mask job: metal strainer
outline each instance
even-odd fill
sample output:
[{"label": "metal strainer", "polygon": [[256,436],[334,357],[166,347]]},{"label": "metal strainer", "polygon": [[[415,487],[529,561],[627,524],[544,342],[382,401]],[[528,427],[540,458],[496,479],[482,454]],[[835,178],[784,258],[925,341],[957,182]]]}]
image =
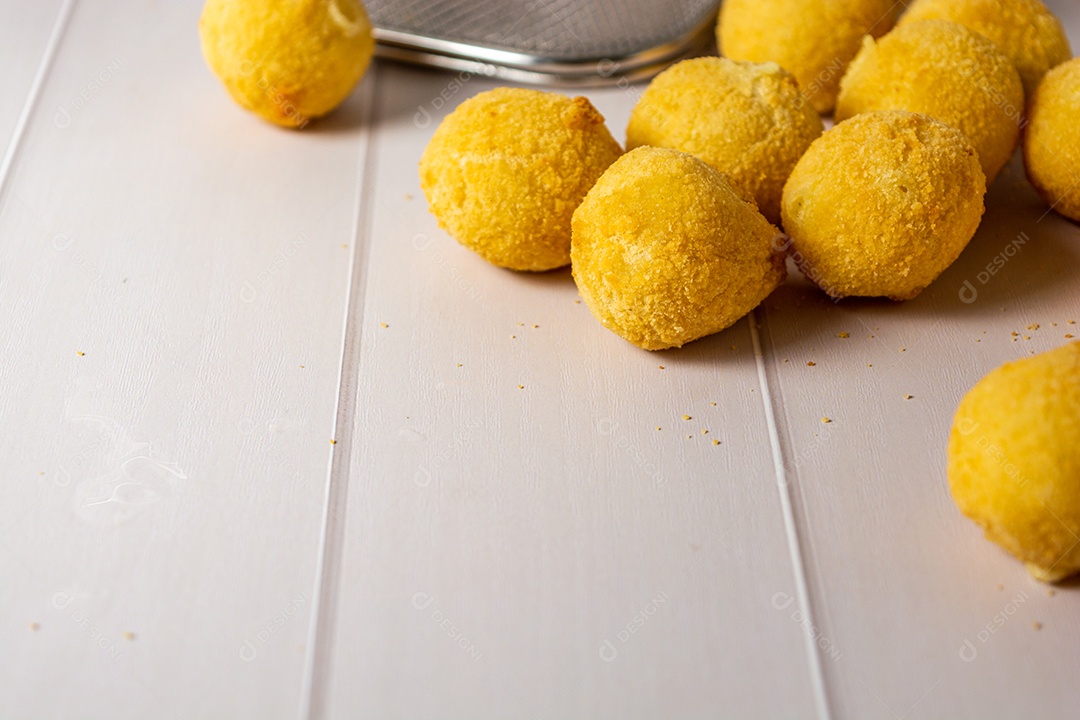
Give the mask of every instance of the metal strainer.
[{"label": "metal strainer", "polygon": [[383,57],[536,84],[585,86],[613,84],[622,79],[649,78],[674,61],[710,42],[719,0],[366,0],[365,4],[376,29],[377,53]]}]

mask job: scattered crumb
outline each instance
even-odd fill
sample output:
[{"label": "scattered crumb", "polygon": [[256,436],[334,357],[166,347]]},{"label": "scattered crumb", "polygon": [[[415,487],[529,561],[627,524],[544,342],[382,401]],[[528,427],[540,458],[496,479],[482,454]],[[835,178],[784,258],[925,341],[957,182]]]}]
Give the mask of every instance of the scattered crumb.
[{"label": "scattered crumb", "polygon": [[1071,334],[1067,333],[1063,336],[1067,339],[1072,339],[1074,336]]},{"label": "scattered crumb", "polygon": [[789,363],[789,359],[786,359],[786,358],[782,361],[785,363]]},{"label": "scattered crumb", "polygon": [[849,333],[847,332],[839,332],[837,335],[838,338],[846,339],[850,337]]},{"label": "scattered crumb", "polygon": [[517,386],[519,390],[522,389],[524,389],[524,385],[518,384]]},{"label": "scattered crumb", "polygon": [[1052,588],[1048,588],[1050,589],[1047,589],[1047,596],[1049,597],[1053,597],[1056,595],[1056,591]]},{"label": "scattered crumb", "polygon": [[31,632],[36,632],[41,629],[39,628],[41,627],[39,623],[35,622],[31,622],[28,627]]},{"label": "scattered crumb", "polygon": [[704,428],[701,430],[701,434],[704,435],[709,433],[708,429]]},{"label": "scattered crumb", "polygon": [[462,367],[462,363],[458,363],[457,362],[456,367]]},{"label": "scattered crumb", "polygon": [[389,327],[388,323],[382,322],[380,324],[380,327],[385,329]]},{"label": "scattered crumb", "polygon": [[133,641],[136,636],[134,632],[130,631],[125,631],[123,634],[123,638],[128,641]]},{"label": "scattered crumb", "polygon": [[1012,337],[1018,337],[1019,333],[1015,331],[1014,330],[1011,334]]},{"label": "scattered crumb", "polygon": [[689,434],[687,435],[687,439],[692,439],[693,437],[693,435]]},{"label": "scattered crumb", "polygon": [[873,366],[873,365],[868,363],[867,366],[868,368],[872,368]]},{"label": "scattered crumb", "polygon": [[538,329],[540,326],[537,324],[533,324],[532,327],[534,329]]},{"label": "scattered crumb", "polygon": [[813,361],[809,361],[805,364],[808,366],[812,367],[816,365],[817,364]]},{"label": "scattered crumb", "polygon": [[345,249],[349,248],[348,247],[347,243],[341,243],[341,248]]},{"label": "scattered crumb", "polygon": [[1066,322],[1071,325],[1077,324],[1076,323],[1076,321],[1071,319]]},{"label": "scattered crumb", "polygon": [[656,426],[655,430],[657,431],[661,431],[662,428],[660,426]]},{"label": "scattered crumb", "polygon": [[688,421],[692,419],[693,418],[689,415],[684,414],[683,416],[682,414],[682,418],[684,421]]},{"label": "scattered crumb", "polygon": [[576,299],[575,302],[575,304],[581,304],[582,301],[580,299]]},{"label": "scattered crumb", "polygon": [[1029,340],[1031,339],[1030,336],[1026,335],[1024,335],[1023,338],[1025,340]]},{"label": "scattered crumb", "polygon": [[829,418],[824,416],[820,419],[823,424],[828,424],[832,422],[833,421]]},{"label": "scattered crumb", "polygon": [[329,440],[330,445],[336,445],[336,440],[332,438]]},{"label": "scattered crumb", "polygon": [[1037,330],[1041,327],[1039,323],[1034,323],[1027,326],[1026,327],[1027,330],[1033,330],[1031,331]]},{"label": "scattered crumb", "polygon": [[719,440],[717,439],[713,439],[711,443],[715,446],[717,446],[721,444]]},{"label": "scattered crumb", "polygon": [[510,337],[512,339],[516,339],[517,336],[512,334]]},{"label": "scattered crumb", "polygon": [[666,366],[660,365],[658,366],[659,370],[664,370]]},{"label": "scattered crumb", "polygon": [[524,327],[524,323],[522,322],[518,322],[517,325],[520,326]]},{"label": "scattered crumb", "polygon": [[404,196],[405,201],[410,201],[413,199],[413,195],[408,193],[407,192]]},{"label": "scattered crumb", "polygon": [[77,356],[81,357],[84,356],[85,356],[85,352],[84,352],[80,350],[78,351],[76,351]]},{"label": "scattered crumb", "polygon": [[302,364],[300,364],[299,367],[300,369],[304,369],[306,367]]},{"label": "scattered crumb", "polygon": [[996,589],[999,591],[1003,591],[1004,589],[1004,585],[1000,583],[999,582],[996,586]]},{"label": "scattered crumb", "polygon": [[41,476],[45,475],[45,471],[38,471],[38,475]]},{"label": "scattered crumb", "polygon": [[913,396],[909,394],[905,394],[904,397],[905,400],[908,400],[913,399]]},{"label": "scattered crumb", "polygon": [[898,350],[901,352],[906,352],[906,348],[902,347]]},{"label": "scattered crumb", "polygon": [[710,405],[715,407],[718,404],[715,402],[710,402]]},{"label": "scattered crumb", "polygon": [[1043,626],[1041,622],[1035,621],[1032,625],[1035,631],[1037,631],[1041,630]]}]

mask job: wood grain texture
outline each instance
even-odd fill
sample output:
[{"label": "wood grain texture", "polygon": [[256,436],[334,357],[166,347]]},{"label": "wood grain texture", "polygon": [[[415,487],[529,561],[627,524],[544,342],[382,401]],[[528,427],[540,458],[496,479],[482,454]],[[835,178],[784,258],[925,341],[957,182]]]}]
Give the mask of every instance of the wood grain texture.
[{"label": "wood grain texture", "polygon": [[[5,500],[0,509],[2,539],[0,716],[13,718],[296,717],[299,705],[333,420],[365,108],[359,94],[330,121],[301,135],[270,127],[236,107],[201,61],[196,24],[200,4],[133,1],[77,4],[0,202],[0,305],[4,310],[0,363],[0,462]],[[70,122],[54,123],[56,107],[68,108]]]},{"label": "wood grain texture", "polygon": [[[449,108],[492,84],[473,78],[437,108],[451,77],[388,66],[380,68],[371,179],[364,190],[372,195],[366,290],[361,314],[357,412],[339,572],[327,717],[695,717],[724,706],[734,716],[790,716],[813,703],[802,631],[787,602],[795,594],[747,321],[681,351],[649,354],[602,329],[578,300],[570,273],[517,274],[494,268],[438,230],[417,185],[416,164],[435,123]],[[616,90],[589,93],[620,137],[635,93]]]}]

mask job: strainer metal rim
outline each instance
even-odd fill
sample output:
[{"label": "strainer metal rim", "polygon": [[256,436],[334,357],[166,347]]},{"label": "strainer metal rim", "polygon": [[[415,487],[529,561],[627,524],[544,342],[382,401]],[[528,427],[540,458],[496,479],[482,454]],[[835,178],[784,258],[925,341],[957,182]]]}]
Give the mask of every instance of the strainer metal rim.
[{"label": "strainer metal rim", "polygon": [[694,53],[711,42],[717,14],[713,12],[681,38],[626,55],[613,57],[589,57],[568,61],[527,54],[505,49],[449,40],[383,28],[375,27],[376,55],[387,59],[536,85],[570,87],[601,87],[651,78],[676,61]]}]

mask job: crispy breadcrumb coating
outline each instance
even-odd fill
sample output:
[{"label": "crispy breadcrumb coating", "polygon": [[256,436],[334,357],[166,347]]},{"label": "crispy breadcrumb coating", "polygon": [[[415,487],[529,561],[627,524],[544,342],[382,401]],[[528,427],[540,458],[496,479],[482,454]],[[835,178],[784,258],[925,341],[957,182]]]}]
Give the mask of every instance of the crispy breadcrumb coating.
[{"label": "crispy breadcrumb coating", "polygon": [[420,184],[440,225],[459,241],[494,264],[515,270],[546,271],[570,263],[571,216],[595,181],[623,152],[604,124],[604,118],[587,99],[525,89],[501,88],[482,93],[464,102],[441,122],[420,161]]},{"label": "crispy breadcrumb coating", "polygon": [[816,140],[792,172],[783,194],[783,225],[791,240],[792,257],[805,275],[833,297],[872,296],[903,300],[915,297],[957,258],[980,224],[986,183],[973,146],[961,132],[928,116],[900,111],[886,111],[860,115],[841,123]]},{"label": "crispy breadcrumb coating", "polygon": [[747,201],[742,198],[726,178],[699,159],[675,150],[640,146],[626,154],[608,169],[588,194],[573,216],[573,275],[584,301],[604,326],[641,348],[655,350],[678,346],[726,328],[752,310],[784,280],[786,274],[778,231]]},{"label": "crispy breadcrumb coating", "polygon": [[976,147],[988,182],[992,182],[1014,151],[1018,141],[1024,106],[1023,88],[1015,67],[993,42],[959,24],[940,20],[932,20],[900,26],[880,40],[867,39],[842,80],[836,112],[838,122],[858,114],[878,110],[904,110],[930,115],[963,131]]},{"label": "crispy breadcrumb coating", "polygon": [[374,41],[369,20],[363,5],[357,0],[207,0],[199,22],[203,53],[208,64],[237,103],[267,120],[285,127],[298,128],[336,108],[351,92],[366,70],[374,51]]},{"label": "crispy breadcrumb coating", "polygon": [[1060,348],[1001,366],[985,376],[962,398],[953,421],[948,452],[948,477],[953,497],[960,511],[984,528],[986,536],[1026,563],[1031,574],[1044,582],[1056,582],[1080,571],[1080,429],[1080,342],[1072,342]]},{"label": "crispy breadcrumb coating", "polygon": [[778,63],[797,78],[799,86],[818,112],[825,113],[833,109],[843,71],[859,49],[860,40],[866,33],[879,38],[892,28],[897,12],[902,6],[894,0],[723,0],[717,30],[717,39],[721,54],[735,60]]},{"label": "crispy breadcrumb coating", "polygon": [[1035,92],[1028,107],[1028,122],[1024,136],[1024,157],[1028,178],[1039,193],[1056,211],[1080,223],[1080,57],[1057,66],[1047,74]]},{"label": "crispy breadcrumb coating", "polygon": [[1031,95],[1046,72],[1072,57],[1072,50],[1062,24],[1041,0],[915,0],[901,18],[900,24],[936,19],[947,20],[959,23],[989,38],[1008,56],[1018,70],[1027,96]]},{"label": "crispy breadcrumb coating", "polygon": [[780,202],[783,186],[794,165],[809,146],[824,131],[820,117],[800,93],[794,77],[774,63],[761,64],[741,62],[715,57],[702,57],[678,63],[657,76],[647,88],[632,112],[627,131],[627,149],[647,145],[672,148],[693,154],[723,173],[753,198],[764,216],[775,225],[780,222]]}]

